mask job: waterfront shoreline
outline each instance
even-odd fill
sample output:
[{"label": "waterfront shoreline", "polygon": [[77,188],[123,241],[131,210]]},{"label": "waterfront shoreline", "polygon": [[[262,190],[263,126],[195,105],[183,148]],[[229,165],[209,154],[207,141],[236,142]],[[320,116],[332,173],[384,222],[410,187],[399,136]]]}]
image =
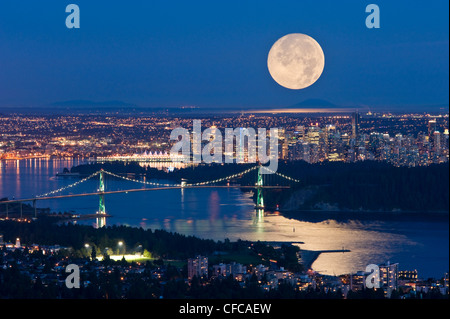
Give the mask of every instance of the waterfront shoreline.
[{"label": "waterfront shoreline", "polygon": [[301,255],[299,262],[304,266],[306,271],[307,270],[312,269],[312,266],[317,259],[318,259],[321,254],[328,253],[343,253],[350,252],[352,251],[347,249],[335,250],[317,250],[319,251],[311,250],[307,250],[301,249],[300,252],[300,257]]}]

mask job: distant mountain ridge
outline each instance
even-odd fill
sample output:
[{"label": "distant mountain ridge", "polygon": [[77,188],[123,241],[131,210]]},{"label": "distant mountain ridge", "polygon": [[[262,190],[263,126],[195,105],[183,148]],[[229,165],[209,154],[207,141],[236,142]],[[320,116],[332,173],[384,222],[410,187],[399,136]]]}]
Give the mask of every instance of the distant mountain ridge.
[{"label": "distant mountain ridge", "polygon": [[105,107],[135,107],[136,105],[134,104],[116,100],[108,101],[103,101],[97,102],[89,100],[68,100],[70,101],[66,101],[54,102],[47,106],[54,107],[70,107],[83,108],[94,107],[98,108]]}]

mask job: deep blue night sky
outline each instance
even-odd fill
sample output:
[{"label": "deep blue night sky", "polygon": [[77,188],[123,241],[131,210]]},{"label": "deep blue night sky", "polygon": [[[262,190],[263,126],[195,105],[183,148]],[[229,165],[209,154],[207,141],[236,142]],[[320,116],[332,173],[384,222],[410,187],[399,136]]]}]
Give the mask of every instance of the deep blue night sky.
[{"label": "deep blue night sky", "polygon": [[[284,107],[312,98],[324,99],[340,105],[367,105],[371,107],[402,106],[406,109],[418,105],[447,104],[449,99],[449,2],[441,0],[419,1],[298,1],[250,1],[246,0],[208,1],[105,1],[80,0],[62,1],[0,0],[0,106],[38,106],[60,101],[85,99],[96,101],[119,100],[144,106],[167,107],[190,105],[205,107]],[[325,68],[321,78],[313,85],[303,90],[291,90],[281,87],[271,78],[267,68],[267,55],[273,43],[279,38],[290,33],[305,33],[316,39],[322,47],[325,54]],[[381,12],[381,29],[367,29],[365,7],[371,3],[379,4]],[[79,4],[81,14],[81,29],[67,29],[65,7],[71,3]]]}]

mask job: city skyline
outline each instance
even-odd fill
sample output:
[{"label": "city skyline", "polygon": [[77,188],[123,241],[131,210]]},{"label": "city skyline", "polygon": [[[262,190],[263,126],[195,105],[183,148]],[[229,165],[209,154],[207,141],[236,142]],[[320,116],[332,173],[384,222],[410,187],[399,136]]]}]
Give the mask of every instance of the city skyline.
[{"label": "city skyline", "polygon": [[[278,131],[278,159],[283,160],[303,160],[309,163],[328,161],[354,162],[368,160],[386,161],[396,166],[419,166],[448,161],[449,138],[448,125],[448,114],[437,115],[408,113],[402,114],[353,112],[341,114],[266,115],[262,114],[218,115],[204,118],[202,131],[209,127],[215,127],[220,132],[230,127],[253,128],[277,127]],[[166,163],[159,168],[174,166],[181,167],[187,164],[175,163],[170,159],[171,149],[176,142],[170,139],[171,131],[178,127],[189,129],[193,124],[196,117],[192,115],[147,114],[138,116],[112,114],[108,115],[92,114],[88,112],[75,115],[11,113],[0,116],[3,129],[0,129],[0,159],[13,159],[54,156],[59,157],[92,157],[102,161],[112,161],[117,160]],[[230,154],[236,161],[253,162],[259,158],[249,157],[249,144],[243,142],[238,156],[238,148]],[[222,147],[221,154],[227,156],[226,149]],[[245,132],[240,130],[238,136]]]}]

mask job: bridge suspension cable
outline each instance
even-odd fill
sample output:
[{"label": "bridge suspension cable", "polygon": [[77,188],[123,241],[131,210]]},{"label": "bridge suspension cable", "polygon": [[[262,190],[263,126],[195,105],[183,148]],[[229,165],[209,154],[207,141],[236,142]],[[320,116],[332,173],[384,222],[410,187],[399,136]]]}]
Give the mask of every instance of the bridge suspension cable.
[{"label": "bridge suspension cable", "polygon": [[198,186],[212,184],[227,180],[238,177],[239,176],[244,175],[258,168],[258,166],[254,166],[254,167],[248,169],[242,172],[225,177],[214,180],[196,183],[190,184],[186,184],[186,186]]},{"label": "bridge suspension cable", "polygon": [[143,184],[155,186],[173,187],[177,187],[182,185],[180,184],[167,184],[152,182],[143,181],[139,180],[133,179],[115,174],[107,171],[102,171],[105,173],[115,177],[120,178],[125,180]]},{"label": "bridge suspension cable", "polygon": [[285,179],[296,182],[297,183],[301,182],[299,181],[301,180],[295,179],[290,177],[274,171],[268,168],[269,167],[261,166],[264,170],[265,169],[273,174],[275,174]]},{"label": "bridge suspension cable", "polygon": [[100,171],[97,171],[91,175],[74,183],[60,188],[49,192],[44,194],[38,195],[36,196],[37,198],[42,197],[46,197],[53,194],[60,192],[78,185],[92,178],[100,173]]}]

